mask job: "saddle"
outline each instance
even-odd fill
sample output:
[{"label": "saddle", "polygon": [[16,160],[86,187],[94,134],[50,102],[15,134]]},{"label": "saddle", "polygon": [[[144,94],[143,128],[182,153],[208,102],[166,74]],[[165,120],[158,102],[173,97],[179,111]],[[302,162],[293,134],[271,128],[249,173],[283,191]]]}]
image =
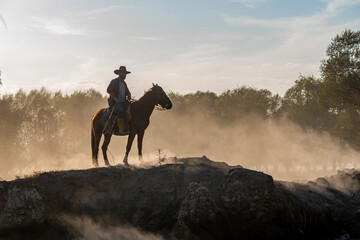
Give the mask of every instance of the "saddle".
[{"label": "saddle", "polygon": [[129,135],[130,131],[130,128],[128,123],[131,119],[131,110],[129,109],[128,121],[126,122],[125,118],[120,118],[114,114],[111,115],[111,111],[110,108],[106,108],[103,112],[103,122],[104,126],[103,133],[106,134],[112,134],[118,136],[122,136]]}]

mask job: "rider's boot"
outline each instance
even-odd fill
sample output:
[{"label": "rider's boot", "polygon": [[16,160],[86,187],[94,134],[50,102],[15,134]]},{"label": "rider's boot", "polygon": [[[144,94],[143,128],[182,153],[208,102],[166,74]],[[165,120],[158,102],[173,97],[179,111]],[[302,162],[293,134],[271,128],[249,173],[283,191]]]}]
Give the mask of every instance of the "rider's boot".
[{"label": "rider's boot", "polygon": [[117,121],[117,125],[119,133],[120,134],[124,134],[124,119],[122,118],[118,118]]},{"label": "rider's boot", "polygon": [[112,124],[111,130],[112,128],[112,134],[119,136],[120,135],[118,123],[118,118],[116,117],[114,117]]}]

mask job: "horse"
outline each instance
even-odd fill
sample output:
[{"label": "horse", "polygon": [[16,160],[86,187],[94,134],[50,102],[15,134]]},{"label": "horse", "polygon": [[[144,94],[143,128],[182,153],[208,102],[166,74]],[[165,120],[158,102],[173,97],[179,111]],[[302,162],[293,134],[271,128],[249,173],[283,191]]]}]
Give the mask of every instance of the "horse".
[{"label": "horse", "polygon": [[[150,122],[150,117],[156,105],[160,105],[164,109],[172,109],[172,103],[165,92],[160,86],[154,84],[138,101],[130,102],[130,108],[131,118],[129,122],[130,131],[127,142],[126,151],[123,162],[127,167],[128,163],[128,155],[131,149],[132,144],[135,137],[137,134],[138,150],[138,156],[140,161],[142,162],[142,143],[145,131]],[[103,158],[106,166],[110,166],[107,156],[107,149],[113,134],[103,133],[103,131],[105,124],[103,119],[103,115],[105,108],[103,108],[93,115],[91,123],[92,128],[91,132],[92,162],[95,167],[99,167],[98,160],[99,145],[102,134],[104,134],[104,141],[102,145]]]}]

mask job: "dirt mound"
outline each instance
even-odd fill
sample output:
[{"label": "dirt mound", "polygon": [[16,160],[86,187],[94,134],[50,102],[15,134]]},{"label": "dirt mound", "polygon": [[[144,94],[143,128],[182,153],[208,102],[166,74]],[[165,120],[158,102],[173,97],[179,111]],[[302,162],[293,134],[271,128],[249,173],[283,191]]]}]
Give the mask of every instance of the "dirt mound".
[{"label": "dirt mound", "polygon": [[359,197],[360,173],[356,171],[342,172],[329,178],[323,178],[304,184],[274,181],[270,175],[213,161],[204,157],[198,158],[172,159],[171,163],[145,169],[141,168],[117,166],[102,168],[43,173],[24,179],[20,179],[9,182],[0,182],[0,238],[13,239],[89,239],[112,239],[116,238],[127,239],[243,239],[333,239],[343,236],[350,238],[360,237],[360,201]]}]

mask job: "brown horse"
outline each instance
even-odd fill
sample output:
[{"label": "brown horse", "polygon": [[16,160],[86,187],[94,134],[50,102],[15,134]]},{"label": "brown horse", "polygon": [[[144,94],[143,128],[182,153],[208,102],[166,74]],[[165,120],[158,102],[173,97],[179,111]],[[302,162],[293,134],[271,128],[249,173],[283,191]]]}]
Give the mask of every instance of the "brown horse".
[{"label": "brown horse", "polygon": [[[135,135],[137,135],[138,145],[138,152],[139,160],[142,161],[142,144],[144,133],[149,124],[149,120],[155,106],[159,105],[163,108],[168,109],[172,109],[172,103],[166,94],[160,86],[153,84],[153,87],[149,90],[137,101],[130,103],[131,118],[129,122],[130,129],[130,133],[128,137],[125,156],[123,160],[124,164],[128,166],[128,155],[130,151]],[[91,146],[92,148],[92,161],[94,166],[98,167],[98,157],[99,145],[101,137],[103,133],[104,126],[103,113],[105,109],[100,109],[92,118]],[[104,141],[102,147],[102,149],[105,165],[108,166],[110,165],[107,157],[107,149],[111,139],[112,134],[104,134]]]}]

